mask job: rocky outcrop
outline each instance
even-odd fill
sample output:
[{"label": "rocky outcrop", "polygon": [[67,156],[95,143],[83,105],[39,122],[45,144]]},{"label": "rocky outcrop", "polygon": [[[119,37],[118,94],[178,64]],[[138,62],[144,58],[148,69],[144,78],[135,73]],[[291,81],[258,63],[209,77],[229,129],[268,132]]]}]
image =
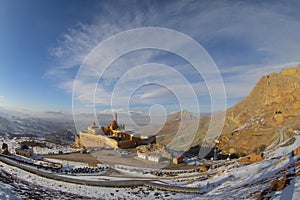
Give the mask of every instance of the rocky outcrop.
[{"label": "rocky outcrop", "polygon": [[187,110],[183,110],[183,111],[175,113],[168,117],[168,121],[173,122],[181,122],[194,120],[197,118],[190,114]]},{"label": "rocky outcrop", "polygon": [[8,155],[10,154],[8,150],[8,145],[6,143],[2,143],[2,145],[1,154]]},{"label": "rocky outcrop", "polygon": [[258,162],[264,160],[264,159],[261,154],[251,154],[251,156],[245,157],[240,158],[238,161],[238,162],[242,162],[242,163],[246,162],[247,163],[251,163]]},{"label": "rocky outcrop", "polygon": [[[288,126],[300,121],[300,64],[295,68],[284,69],[279,73],[273,73],[261,77],[248,96],[226,111],[226,117],[222,134],[218,141],[217,147],[221,150],[223,154],[235,154],[239,156],[249,155],[253,153],[257,154],[265,150],[271,144],[278,139],[278,134],[277,130],[282,127]],[[198,120],[186,111],[173,114],[169,117],[163,127],[158,134],[159,142],[166,145],[172,140],[180,128],[179,125],[181,121],[181,128],[189,128],[193,121]],[[202,117],[199,121],[199,130],[193,141],[193,145],[201,145],[207,131],[211,119],[208,115],[207,117]]]},{"label": "rocky outcrop", "polygon": [[293,116],[300,116],[300,65],[296,68],[292,68],[284,69],[279,73],[272,73],[268,75],[262,77],[247,97],[231,108],[227,112],[227,123],[236,123],[237,126],[243,125],[244,123],[252,117],[266,113],[271,113],[282,123],[286,117]]},{"label": "rocky outcrop", "polygon": [[198,171],[201,172],[206,172],[209,168],[209,166],[208,166],[203,165],[199,167]]},{"label": "rocky outcrop", "polygon": [[292,155],[295,156],[299,154],[300,152],[300,146],[298,146],[298,149],[297,147],[294,151],[293,149]]},{"label": "rocky outcrop", "polygon": [[[295,68],[290,68],[284,69],[279,73],[272,73],[261,78],[252,90],[249,95],[227,111],[225,125],[223,131],[223,135],[220,139],[221,143],[217,146],[225,153],[229,153],[230,149],[234,148],[237,154],[247,154],[256,153],[263,150],[262,146],[268,146],[278,138],[277,131],[280,127],[288,126],[300,121],[300,64]],[[228,137],[231,133],[232,136]]]}]

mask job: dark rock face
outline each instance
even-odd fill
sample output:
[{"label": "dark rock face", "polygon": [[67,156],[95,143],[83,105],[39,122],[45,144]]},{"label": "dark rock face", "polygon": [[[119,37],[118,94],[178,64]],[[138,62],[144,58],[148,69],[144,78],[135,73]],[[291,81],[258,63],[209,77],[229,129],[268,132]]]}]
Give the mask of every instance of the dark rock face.
[{"label": "dark rock face", "polygon": [[5,143],[3,143],[2,146],[2,151],[4,149],[8,149],[8,145]]},{"label": "dark rock face", "polygon": [[8,155],[10,154],[8,150],[8,145],[5,143],[3,143],[2,146],[1,154]]}]

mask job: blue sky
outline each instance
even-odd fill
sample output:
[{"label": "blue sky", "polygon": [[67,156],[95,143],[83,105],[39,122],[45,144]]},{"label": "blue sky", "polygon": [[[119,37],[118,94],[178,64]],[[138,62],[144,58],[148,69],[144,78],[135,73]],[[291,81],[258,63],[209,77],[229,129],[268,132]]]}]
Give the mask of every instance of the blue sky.
[{"label": "blue sky", "polygon": [[[73,84],[80,66],[88,54],[92,50],[101,42],[113,35],[133,28],[146,27],[161,27],[179,31],[199,42],[211,57],[220,71],[223,79],[227,97],[227,107],[231,106],[247,95],[261,76],[270,72],[279,71],[285,67],[294,66],[299,62],[300,54],[300,1],[294,1],[155,1],[108,1],[50,0],[39,1],[27,0],[0,0],[0,106],[4,106],[42,110],[53,110],[72,111],[72,100]],[[196,93],[202,112],[210,109],[210,102],[209,93],[201,76],[196,74],[192,67],[184,60],[175,55],[161,51],[146,49],[140,51],[132,52],[115,61],[109,68],[99,82],[95,95],[97,110],[103,110],[110,109],[112,91],[118,91],[115,86],[126,74],[132,67],[149,63],[158,63],[170,66],[181,74],[189,81]],[[157,85],[145,85],[134,93],[130,102],[130,109],[146,111],[152,105],[163,104],[168,112],[176,111],[180,108],[174,92]],[[75,100],[83,111],[90,111],[94,106],[90,95],[85,92],[95,89],[87,82],[81,82],[77,86],[79,98]],[[138,80],[131,78],[137,82],[123,83],[119,94],[119,99],[126,99],[123,91],[129,91],[134,85],[138,84]],[[165,75],[162,69],[154,80],[164,80],[166,76],[172,83],[178,83],[176,77]],[[151,77],[153,70],[148,66],[147,70],[142,71],[144,79]],[[123,102],[117,102],[116,108],[121,109],[129,107]],[[187,91],[182,85],[176,84],[180,91]],[[209,91],[218,94],[219,90]],[[188,110],[193,111],[191,106]]]}]

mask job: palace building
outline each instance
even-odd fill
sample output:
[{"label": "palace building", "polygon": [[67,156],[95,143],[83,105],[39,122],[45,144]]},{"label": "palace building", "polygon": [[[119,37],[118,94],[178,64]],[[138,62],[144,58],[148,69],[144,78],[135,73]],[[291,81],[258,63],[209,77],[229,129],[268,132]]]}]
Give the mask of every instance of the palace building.
[{"label": "palace building", "polygon": [[156,143],[156,136],[150,136],[138,135],[131,131],[126,131],[124,125],[118,125],[117,120],[117,113],[114,114],[114,120],[110,123],[108,127],[99,127],[94,123],[88,127],[88,132],[81,131],[75,138],[75,146],[84,148],[105,147],[121,148],[123,149],[136,147],[141,145],[145,145],[149,144]]}]

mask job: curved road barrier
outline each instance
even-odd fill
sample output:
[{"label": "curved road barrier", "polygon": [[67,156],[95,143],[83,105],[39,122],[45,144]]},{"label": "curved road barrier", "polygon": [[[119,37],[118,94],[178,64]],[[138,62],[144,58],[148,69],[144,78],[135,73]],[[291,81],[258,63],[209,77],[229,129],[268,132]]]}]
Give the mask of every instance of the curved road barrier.
[{"label": "curved road barrier", "polygon": [[80,180],[68,177],[63,177],[56,174],[43,171],[36,169],[33,168],[29,166],[23,165],[18,161],[14,160],[12,157],[0,154],[0,161],[1,161],[9,165],[17,167],[21,169],[35,174],[46,178],[72,183],[84,185],[103,187],[136,187],[143,186],[162,190],[175,192],[190,193],[199,193],[201,188],[184,187],[167,185],[159,183],[156,182],[159,180],[118,180],[100,181],[84,180]]}]

